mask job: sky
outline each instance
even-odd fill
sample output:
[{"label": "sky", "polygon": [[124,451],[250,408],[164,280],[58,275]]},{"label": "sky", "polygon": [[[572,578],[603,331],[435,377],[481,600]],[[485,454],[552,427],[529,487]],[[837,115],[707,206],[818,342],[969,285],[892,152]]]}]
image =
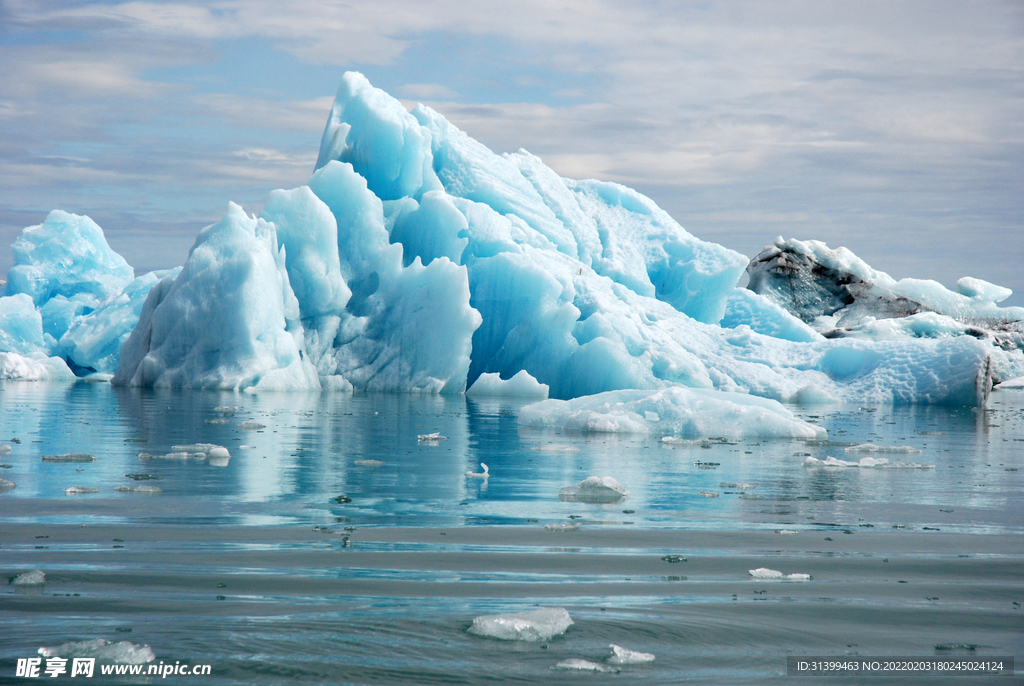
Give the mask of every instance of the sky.
[{"label": "sky", "polygon": [[952,287],[961,275],[981,278],[1015,290],[1006,304],[1024,305],[1024,4],[1018,0],[966,2],[783,0],[712,2],[653,2],[384,0],[361,2],[253,0],[126,2],[0,0],[0,275],[13,264],[9,247],[24,227],[41,223],[52,208],[89,215],[138,273],[182,264],[198,230],[222,218],[229,200],[258,213],[270,189],[302,186],[313,170],[331,103],[344,71],[355,70],[408,105],[424,102],[498,153],[527,148],[563,176],[623,182],[652,198],[693,234],[753,257],[779,235],[847,247],[874,267],[897,277],[930,278]]}]

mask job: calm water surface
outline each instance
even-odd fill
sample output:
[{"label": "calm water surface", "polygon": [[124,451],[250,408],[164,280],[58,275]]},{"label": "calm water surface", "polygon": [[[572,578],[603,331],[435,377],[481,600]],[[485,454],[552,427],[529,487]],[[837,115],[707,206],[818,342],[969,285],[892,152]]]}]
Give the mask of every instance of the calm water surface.
[{"label": "calm water surface", "polygon": [[[788,655],[1024,656],[1024,392],[994,393],[987,409],[882,406],[795,408],[802,417],[829,430],[829,442],[717,439],[668,447],[656,437],[582,436],[522,429],[515,420],[521,403],[432,396],[127,391],[100,384],[57,385],[12,383],[0,387],[0,442],[10,446],[0,476],[18,485],[0,495],[0,570],[6,578],[36,568],[48,575],[44,588],[0,587],[0,682],[13,681],[17,658],[34,656],[39,647],[98,638],[150,645],[159,661],[212,665],[212,676],[157,679],[167,683],[541,684],[556,683],[785,683]],[[563,636],[539,643],[504,642],[472,636],[465,629],[480,614],[530,610],[565,606],[575,623]],[[654,663],[625,667],[616,675],[551,670],[564,658],[603,661],[610,642],[657,655]],[[615,477],[630,493],[626,501],[603,505],[560,501],[558,491],[591,475]],[[139,454],[165,455],[176,445],[202,442],[226,446],[232,457],[225,467],[200,459],[140,459]],[[808,457],[854,461],[871,455],[906,464],[901,468],[808,468]],[[811,581],[758,580],[748,573],[757,566],[812,575]],[[918,449],[920,453],[856,454],[845,448],[865,443]],[[90,453],[96,461],[52,463],[43,455]],[[158,486],[156,496],[116,490],[116,486]],[[1019,678],[983,677],[985,683],[1019,683]],[[466,477],[487,463],[490,479]],[[418,436],[437,432],[446,439],[422,442]],[[567,524],[579,529],[551,532],[545,526]],[[75,486],[97,492],[66,495]]]}]

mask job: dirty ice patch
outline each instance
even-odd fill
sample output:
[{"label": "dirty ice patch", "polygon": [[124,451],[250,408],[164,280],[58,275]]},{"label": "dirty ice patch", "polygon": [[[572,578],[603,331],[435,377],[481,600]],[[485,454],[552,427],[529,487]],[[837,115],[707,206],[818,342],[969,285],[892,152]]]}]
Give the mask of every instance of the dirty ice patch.
[{"label": "dirty ice patch", "polygon": [[743,394],[681,387],[671,387],[655,391],[645,390],[612,391],[570,400],[548,400],[526,406],[519,413],[519,423],[524,426],[578,433],[654,433],[690,437],[709,436],[803,438],[812,439],[825,437],[825,430],[798,419],[778,401]]}]

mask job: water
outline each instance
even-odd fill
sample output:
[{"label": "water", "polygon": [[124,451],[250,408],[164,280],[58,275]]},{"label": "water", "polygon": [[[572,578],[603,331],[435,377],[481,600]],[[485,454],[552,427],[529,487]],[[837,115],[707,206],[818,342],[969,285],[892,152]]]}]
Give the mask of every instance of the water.
[{"label": "water", "polygon": [[[0,682],[14,680],[16,659],[34,656],[39,647],[99,638],[151,646],[159,663],[211,664],[211,676],[167,677],[160,682],[227,684],[336,683],[368,684],[785,683],[787,655],[1021,656],[1024,645],[1024,538],[1024,392],[995,393],[987,409],[916,407],[827,407],[797,410],[803,418],[828,428],[831,442],[715,440],[670,447],[654,437],[575,436],[524,430],[516,424],[519,403],[430,396],[127,391],[85,382],[70,386],[10,383],[0,388],[0,440],[13,451],[0,457],[0,476],[18,486],[0,494],[0,573],[6,577],[37,568],[47,576],[45,587],[0,586]],[[575,623],[564,635],[539,643],[509,643],[468,634],[474,616],[537,609],[564,606]],[[920,449],[921,453],[870,454],[919,468],[808,468],[805,458],[859,460],[867,455],[844,448],[867,443]],[[557,492],[592,475],[614,477],[630,494],[613,505],[561,501]],[[653,663],[623,666],[618,674],[553,671],[561,660],[605,661],[611,643],[657,656]],[[179,444],[225,445],[232,459],[140,460],[139,453],[163,455]],[[811,576],[810,581],[755,579],[748,572],[759,567]],[[47,462],[43,455],[94,454],[93,462]],[[156,486],[156,496],[117,490],[118,486]],[[152,683],[153,677],[120,677],[119,683]],[[490,478],[466,477],[484,462]],[[985,683],[1008,683],[1014,677],[988,677]],[[98,492],[66,495],[75,486]]]}]

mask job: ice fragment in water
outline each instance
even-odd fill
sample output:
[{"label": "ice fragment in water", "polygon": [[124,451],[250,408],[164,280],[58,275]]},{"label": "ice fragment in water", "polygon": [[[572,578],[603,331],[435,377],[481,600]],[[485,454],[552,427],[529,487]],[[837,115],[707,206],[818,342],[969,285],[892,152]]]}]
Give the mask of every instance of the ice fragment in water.
[{"label": "ice fragment in water", "polygon": [[438,442],[442,440],[447,440],[447,437],[442,435],[438,432],[428,434],[418,435],[418,441],[421,442],[434,443]]},{"label": "ice fragment in water", "polygon": [[480,463],[482,469],[482,473],[477,473],[470,471],[465,472],[465,476],[470,477],[485,479],[489,479],[489,470],[488,466],[484,463]]},{"label": "ice fragment in water", "polygon": [[797,535],[799,532],[795,530],[787,529],[782,529],[777,531],[778,534],[783,535]]},{"label": "ice fragment in water", "polygon": [[641,664],[651,662],[655,660],[655,655],[648,653],[630,650],[614,644],[610,644],[610,648],[613,653],[606,659],[606,663],[619,665],[634,664]]},{"label": "ice fragment in water", "polygon": [[557,523],[547,524],[543,527],[546,531],[555,532],[562,532],[579,530],[580,526],[578,523],[573,522],[571,523]]},{"label": "ice fragment in water", "polygon": [[239,449],[243,449],[247,450],[251,449],[255,449],[255,446],[249,445],[239,445]]},{"label": "ice fragment in water", "polygon": [[238,424],[238,428],[245,430],[257,430],[265,428],[265,425],[255,421],[246,421]]},{"label": "ice fragment in water", "polygon": [[162,491],[159,487],[146,485],[120,485],[115,488],[116,491],[123,492],[134,493],[142,495],[154,495],[162,493]]},{"label": "ice fragment in water", "polygon": [[857,467],[862,468],[901,469],[933,469],[935,465],[931,465],[909,462],[897,462],[891,463],[885,458],[877,458],[867,457],[855,462],[841,460],[830,456],[823,460],[811,457],[807,457],[803,463],[805,467],[810,468],[824,467],[849,468]]},{"label": "ice fragment in water", "polygon": [[204,424],[211,425],[226,425],[231,423],[231,420],[227,418],[216,418],[214,419],[208,419],[204,420]]},{"label": "ice fragment in water", "polygon": [[114,643],[98,638],[87,641],[65,643],[58,646],[39,648],[38,654],[44,657],[52,657],[73,658],[77,657],[94,658],[101,662],[120,664],[144,664],[157,659],[149,645],[138,645],[125,641]]},{"label": "ice fragment in water", "polygon": [[485,373],[480,375],[465,394],[470,397],[514,397],[547,399],[549,395],[549,386],[540,383],[525,370],[521,370],[507,380],[501,380],[499,373]]},{"label": "ice fragment in water", "polygon": [[231,413],[243,411],[243,407],[231,406],[216,406],[213,411],[223,413]]},{"label": "ice fragment in water", "polygon": [[82,463],[95,461],[95,456],[89,454],[73,453],[67,453],[69,454],[55,455],[45,455],[41,458],[43,462],[56,463]]},{"label": "ice fragment in water", "polygon": [[32,571],[22,573],[15,576],[10,579],[10,584],[20,586],[30,586],[41,585],[45,583],[45,574],[40,570],[30,570]]},{"label": "ice fragment in water", "polygon": [[845,448],[845,452],[864,453],[883,453],[906,454],[913,454],[920,453],[922,450],[909,446],[881,446],[870,443],[866,443]]},{"label": "ice fragment in water", "polygon": [[516,640],[533,642],[547,640],[564,633],[573,623],[568,612],[563,608],[545,608],[521,613],[498,615],[487,615],[476,617],[468,631],[475,635],[504,640]]},{"label": "ice fragment in water", "polygon": [[0,444],[0,455],[7,455],[11,453],[12,449],[10,445]]},{"label": "ice fragment in water", "polygon": [[741,490],[749,490],[755,488],[755,485],[743,482],[730,483],[726,482],[723,482],[718,484],[719,487],[724,488],[731,488]]},{"label": "ice fragment in water", "polygon": [[759,569],[749,570],[750,575],[755,578],[768,579],[779,579],[783,578],[795,580],[808,580],[811,578],[809,574],[796,573],[785,575],[780,571],[764,568],[757,568]]},{"label": "ice fragment in water", "polygon": [[73,495],[84,494],[97,493],[98,489],[89,487],[77,486],[73,486],[64,489],[64,493],[67,495]]},{"label": "ice fragment in water", "polygon": [[629,492],[620,485],[613,477],[607,476],[602,477],[590,476],[585,479],[575,486],[562,488],[559,492],[558,496],[560,500],[598,504],[619,502],[626,498]]},{"label": "ice fragment in water", "polygon": [[699,491],[698,494],[699,495],[706,498],[716,498],[721,496],[718,492],[710,491]]},{"label": "ice fragment in water", "polygon": [[175,452],[200,453],[209,454],[211,450],[222,447],[215,444],[205,443],[197,443],[193,444],[172,445],[171,450]]},{"label": "ice fragment in water", "polygon": [[617,673],[620,671],[618,668],[577,658],[571,658],[559,662],[550,669],[554,670],[575,671],[585,671],[605,673]]},{"label": "ice fragment in water", "polygon": [[16,487],[16,483],[12,481],[0,478],[0,492],[4,492],[12,490]]},{"label": "ice fragment in water", "polygon": [[367,460],[355,460],[354,463],[356,466],[369,467],[374,467],[383,466],[384,462],[377,460],[369,459]]},{"label": "ice fragment in water", "polygon": [[544,453],[565,454],[574,454],[580,452],[580,448],[571,445],[551,444],[544,445],[531,447],[531,450]]}]

